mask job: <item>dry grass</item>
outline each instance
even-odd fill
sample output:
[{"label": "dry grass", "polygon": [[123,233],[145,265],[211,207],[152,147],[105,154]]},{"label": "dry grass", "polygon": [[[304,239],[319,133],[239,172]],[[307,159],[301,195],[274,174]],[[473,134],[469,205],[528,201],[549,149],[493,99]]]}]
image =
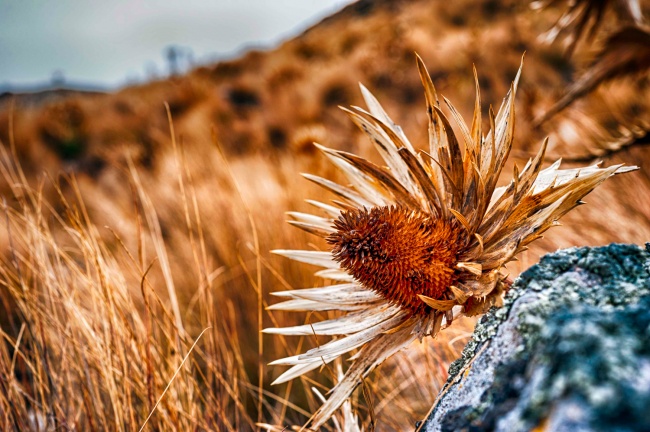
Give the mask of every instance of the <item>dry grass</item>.
[{"label": "dry grass", "polygon": [[[168,175],[174,180],[165,185],[152,185],[146,175],[131,164],[125,174],[132,186],[131,216],[122,215],[113,203],[103,203],[111,213],[105,214],[91,184],[71,176],[30,185],[14,155],[3,148],[0,168],[4,185],[13,193],[4,203],[2,240],[9,251],[0,266],[5,317],[0,346],[0,424],[2,430],[139,430],[151,413],[147,426],[156,430],[250,430],[260,420],[276,424],[302,424],[319,403],[309,388],[316,384],[324,394],[330,382],[326,373],[315,382],[307,381],[278,389],[268,388],[269,376],[279,372],[264,368],[267,361],[296,352],[302,344],[319,343],[311,340],[286,340],[261,345],[255,334],[264,324],[279,326],[295,322],[296,316],[270,316],[264,310],[268,291],[290,285],[282,277],[313,282],[307,269],[291,269],[291,263],[269,264],[273,259],[260,249],[278,240],[265,230],[256,231],[255,220],[246,217],[266,213],[266,219],[256,224],[273,223],[273,212],[282,218],[284,209],[291,207],[277,177],[285,170],[271,170],[268,163],[257,157],[227,165],[213,148],[210,161],[221,168],[215,175],[223,188],[208,191],[194,178],[202,172],[190,169],[182,150],[173,144]],[[378,416],[387,428],[396,430],[422,416],[446,377],[446,365],[456,357],[463,343],[446,344],[454,337],[467,338],[466,327],[460,326],[437,344],[424,344],[398,361],[388,362],[369,385],[374,401],[373,416]],[[297,230],[290,230],[283,244],[306,242]],[[414,377],[422,375],[422,363],[429,379],[427,385],[414,385]],[[363,417],[370,416],[367,402],[361,396],[357,408]],[[94,215],[103,214],[114,221],[103,229]],[[224,208],[223,199],[235,214],[215,216],[212,212]],[[241,248],[220,252],[214,247],[244,242]],[[43,191],[51,186],[57,198],[47,200]],[[254,166],[263,177],[242,175]],[[215,265],[214,255],[223,259],[228,265]],[[90,197],[95,206],[89,208],[84,201]],[[166,208],[173,195],[174,209]],[[170,221],[168,211],[179,220]]]},{"label": "dry grass", "polygon": [[[170,294],[161,298],[147,275],[154,266],[168,274],[170,266],[163,240],[158,230],[155,212],[142,188],[135,182],[142,214],[137,215],[137,227],[141,234],[136,250],[129,250],[118,235],[111,244],[102,240],[98,227],[91,221],[75,178],[64,179],[75,198],[65,198],[61,185],[53,185],[61,197],[55,202],[44,201],[41,187],[31,188],[13,158],[3,151],[1,168],[3,179],[14,192],[11,205],[4,206],[5,236],[10,248],[9,256],[3,261],[1,278],[8,322],[3,324],[0,348],[1,391],[0,396],[0,423],[4,430],[138,430],[151,411],[150,425],[157,430],[241,430],[252,426],[248,406],[249,383],[234,332],[235,325],[233,306],[226,304],[218,310],[214,297],[216,271],[206,266],[200,238],[191,247],[197,255],[194,267],[201,282],[196,288],[202,305],[194,311],[196,321],[208,323],[200,341],[193,347],[197,333],[186,327],[183,312],[175,299],[173,281],[166,280]],[[147,256],[147,242],[154,244],[155,254]],[[171,381],[178,368],[181,374]],[[169,381],[169,390],[162,392]],[[160,406],[153,408],[160,397]]]}]

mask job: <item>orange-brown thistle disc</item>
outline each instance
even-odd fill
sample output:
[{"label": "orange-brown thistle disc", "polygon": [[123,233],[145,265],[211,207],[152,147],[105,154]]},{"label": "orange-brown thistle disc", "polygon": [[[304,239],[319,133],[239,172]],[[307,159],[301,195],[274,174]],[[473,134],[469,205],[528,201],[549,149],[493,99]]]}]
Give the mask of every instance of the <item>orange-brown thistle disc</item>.
[{"label": "orange-brown thistle disc", "polygon": [[376,292],[392,303],[397,304],[415,314],[426,314],[431,310],[418,297],[418,293],[439,300],[457,279],[455,268],[457,252],[465,242],[465,232],[460,227],[419,212],[392,206],[343,211],[334,225],[337,231],[327,237],[327,242],[333,246],[332,253],[334,258],[346,271],[367,288]]}]

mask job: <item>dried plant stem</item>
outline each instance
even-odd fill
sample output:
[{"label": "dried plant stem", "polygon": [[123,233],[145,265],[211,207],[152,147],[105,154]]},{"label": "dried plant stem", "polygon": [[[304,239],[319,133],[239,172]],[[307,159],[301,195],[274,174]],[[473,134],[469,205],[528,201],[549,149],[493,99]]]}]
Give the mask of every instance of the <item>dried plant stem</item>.
[{"label": "dried plant stem", "polygon": [[257,296],[258,352],[259,363],[258,364],[258,399],[257,403],[258,417],[257,422],[260,423],[262,419],[264,376],[264,369],[263,354],[264,350],[262,328],[263,330],[263,299],[260,252],[260,248],[258,234],[253,214],[243,195],[226,157],[213,131],[213,142],[219,153],[233,185],[245,210],[250,226],[253,239],[253,246],[256,258],[256,280],[253,286],[256,292]]},{"label": "dried plant stem", "polygon": [[160,402],[167,392],[167,391],[178,374],[196,345],[207,330],[213,327],[207,327],[202,331],[192,345],[173,375],[163,392],[159,398],[151,411],[139,430],[141,432],[144,428],[153,414],[160,403]]}]

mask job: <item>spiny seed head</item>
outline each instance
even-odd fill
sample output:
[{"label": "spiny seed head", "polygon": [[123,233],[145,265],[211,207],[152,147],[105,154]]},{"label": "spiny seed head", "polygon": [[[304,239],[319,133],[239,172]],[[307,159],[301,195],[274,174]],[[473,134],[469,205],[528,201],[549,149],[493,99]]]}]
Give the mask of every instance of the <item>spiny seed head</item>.
[{"label": "spiny seed head", "polygon": [[466,243],[466,232],[456,224],[443,221],[422,213],[394,206],[344,211],[333,224],[337,231],[328,236],[327,242],[333,246],[332,253],[335,260],[350,274],[366,287],[378,293],[392,303],[397,304],[415,314],[425,315],[430,309],[419,299],[418,294],[438,299],[443,299],[450,286],[457,280],[457,272],[455,266],[459,249]]}]

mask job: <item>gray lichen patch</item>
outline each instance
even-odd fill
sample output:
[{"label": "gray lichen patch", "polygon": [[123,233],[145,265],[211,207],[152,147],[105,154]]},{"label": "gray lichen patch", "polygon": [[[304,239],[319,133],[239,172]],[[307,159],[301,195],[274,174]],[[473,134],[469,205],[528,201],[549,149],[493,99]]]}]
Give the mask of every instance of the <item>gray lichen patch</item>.
[{"label": "gray lichen patch", "polygon": [[591,305],[571,309],[567,308],[553,315],[553,321],[542,331],[536,348],[530,357],[530,363],[535,366],[538,378],[530,384],[529,397],[520,399],[517,407],[523,417],[533,424],[540,422],[553,404],[568,395],[590,408],[590,422],[606,430],[624,427],[628,430],[650,430],[650,385],[646,378],[639,380],[639,376],[647,376],[650,365],[650,297],[643,297],[638,303],[625,308],[606,311]]},{"label": "gray lichen patch", "polygon": [[599,248],[573,248],[548,255],[518,278],[506,297],[504,307],[492,310],[481,319],[461,358],[451,366],[447,390],[423,427],[425,431],[472,430],[527,431],[543,423],[550,430],[650,430],[650,361],[650,253],[634,245],[611,245]]}]

